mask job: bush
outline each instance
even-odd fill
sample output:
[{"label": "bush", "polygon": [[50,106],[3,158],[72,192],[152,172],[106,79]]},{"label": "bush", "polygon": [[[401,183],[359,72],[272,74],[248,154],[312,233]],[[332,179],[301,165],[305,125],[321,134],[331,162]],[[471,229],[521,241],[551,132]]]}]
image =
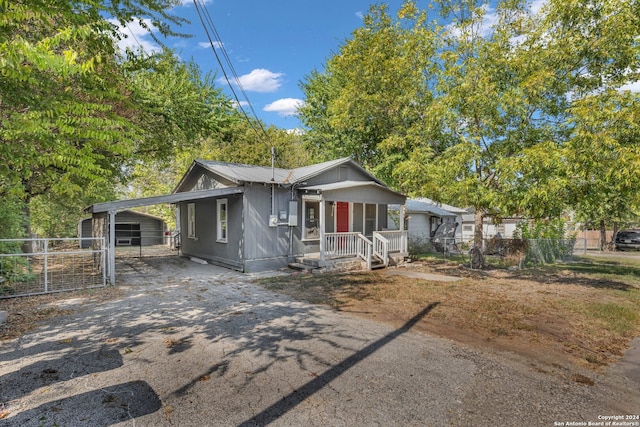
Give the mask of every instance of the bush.
[{"label": "bush", "polygon": [[[14,239],[24,237],[25,232],[23,211],[24,205],[21,201],[4,197],[0,202],[0,239]],[[32,273],[31,267],[26,257],[17,257],[13,256],[7,257],[4,256],[0,258],[0,295],[5,294],[12,293],[13,289],[11,283],[30,277]],[[0,241],[0,254],[22,254],[21,246],[23,242],[19,241]]]},{"label": "bush", "polygon": [[560,259],[565,259],[572,256],[575,243],[575,234],[571,236],[567,236],[564,228],[565,224],[564,220],[560,218],[546,220],[541,220],[530,222],[522,222],[518,224],[514,237],[527,240],[525,263],[530,264],[541,264],[552,263]]}]

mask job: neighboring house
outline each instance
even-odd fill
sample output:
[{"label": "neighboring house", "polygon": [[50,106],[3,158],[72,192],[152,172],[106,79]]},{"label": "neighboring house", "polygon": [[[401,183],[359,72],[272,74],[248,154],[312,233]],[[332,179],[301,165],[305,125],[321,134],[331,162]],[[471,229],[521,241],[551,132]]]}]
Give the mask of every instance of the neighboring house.
[{"label": "neighboring house", "polygon": [[[462,215],[468,213],[466,210],[449,205],[440,203],[428,198],[407,199],[406,206],[405,228],[408,232],[409,239],[416,244],[429,242],[439,225],[443,223],[452,222],[459,223],[456,232],[456,240],[459,241],[462,236],[461,231]],[[394,206],[393,208],[396,212],[399,206]]]},{"label": "neighboring house", "polygon": [[[489,217],[485,217],[483,221],[483,239],[489,239],[498,235],[503,238],[513,238],[514,233],[518,225],[524,218],[514,217],[503,218],[500,224],[494,224],[493,219]],[[462,241],[471,241],[474,239],[475,223],[475,213],[467,213],[462,216]]]},{"label": "neighboring house", "polygon": [[[115,218],[115,246],[147,246],[163,244],[167,227],[163,219],[150,215],[130,210],[118,211]],[[90,217],[81,220],[78,225],[78,237],[88,239],[92,237],[92,218]],[[88,248],[92,246],[92,240],[80,240],[80,248]]]},{"label": "neighboring house", "polygon": [[[97,204],[86,210],[93,212],[99,230],[102,226],[105,234],[111,233],[110,217],[119,209],[162,203],[171,203],[177,205],[177,227],[180,232],[182,254],[246,272],[251,272],[281,268],[299,257],[314,254],[323,262],[338,257],[362,257],[370,266],[373,258],[380,258],[386,265],[390,253],[407,254],[407,239],[405,230],[387,231],[387,211],[390,204],[404,205],[406,196],[392,190],[381,181],[348,157],[323,163],[291,170],[203,160],[195,160],[170,195],[127,201],[119,201]],[[110,270],[114,269],[114,262],[110,259]]]}]

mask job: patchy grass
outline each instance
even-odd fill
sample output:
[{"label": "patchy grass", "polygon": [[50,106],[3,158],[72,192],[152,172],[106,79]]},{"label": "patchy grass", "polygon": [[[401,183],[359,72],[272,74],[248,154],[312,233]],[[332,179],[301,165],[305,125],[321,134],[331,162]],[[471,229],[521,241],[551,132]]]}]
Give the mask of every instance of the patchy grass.
[{"label": "patchy grass", "polygon": [[[598,369],[616,360],[621,356],[631,340],[640,334],[640,262],[634,259],[618,259],[582,258],[579,262],[552,265],[517,271],[502,269],[470,271],[453,262],[425,261],[412,268],[382,271],[310,275],[301,274],[259,280],[261,286],[316,304],[325,304],[337,309],[400,326],[429,304],[440,303],[415,328],[468,344],[513,351],[555,363],[562,361]],[[457,276],[459,281],[449,282],[419,279],[396,274],[402,271]]]}]

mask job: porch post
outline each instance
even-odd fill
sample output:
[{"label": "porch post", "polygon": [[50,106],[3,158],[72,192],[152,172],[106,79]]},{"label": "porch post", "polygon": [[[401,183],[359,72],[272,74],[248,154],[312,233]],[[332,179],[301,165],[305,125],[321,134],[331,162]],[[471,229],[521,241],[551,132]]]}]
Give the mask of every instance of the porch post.
[{"label": "porch post", "polygon": [[321,197],[319,205],[319,215],[320,243],[320,258],[323,262],[325,259],[325,205],[325,201],[323,197]]},{"label": "porch post", "polygon": [[400,206],[400,226],[399,226],[401,233],[401,251],[405,253],[409,252],[408,251],[408,235],[405,239],[404,227],[405,229],[405,224],[406,204],[406,200],[405,203]]}]

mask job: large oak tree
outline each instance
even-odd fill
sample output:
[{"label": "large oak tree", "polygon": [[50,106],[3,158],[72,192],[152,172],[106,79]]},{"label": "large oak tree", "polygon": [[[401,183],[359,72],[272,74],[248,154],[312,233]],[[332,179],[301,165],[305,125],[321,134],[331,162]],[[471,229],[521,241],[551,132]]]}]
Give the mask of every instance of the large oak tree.
[{"label": "large oak tree", "polygon": [[33,197],[45,195],[51,200],[61,200],[66,197],[98,201],[106,194],[103,190],[88,195],[87,189],[104,188],[126,180],[127,174],[136,163],[165,158],[184,148],[197,145],[200,139],[215,131],[232,113],[231,103],[215,88],[211,77],[202,75],[195,65],[178,61],[169,50],[150,56],[141,51],[119,52],[117,42],[122,35],[114,22],[124,25],[136,21],[150,29],[158,41],[162,35],[181,35],[174,29],[183,21],[168,12],[179,2],[172,0],[127,0],[118,2],[82,0],[14,0],[0,2],[0,198],[16,197],[25,201],[28,208]]},{"label": "large oak tree", "polygon": [[[482,217],[521,214],[539,218],[557,215],[565,208],[580,208],[577,197],[580,146],[584,150],[586,118],[597,122],[601,132],[612,120],[585,113],[584,106],[595,103],[631,126],[636,101],[617,104],[603,101],[628,83],[639,80],[640,58],[638,51],[638,1],[620,3],[609,0],[550,1],[534,12],[526,2],[515,0],[499,1],[495,9],[475,0],[441,0],[421,10],[416,2],[406,1],[394,19],[388,16],[386,6],[374,6],[360,29],[327,61],[324,71],[313,71],[302,84],[307,100],[300,116],[309,129],[307,144],[323,156],[349,153],[395,186],[415,195],[425,196],[476,209],[476,244],[482,240]],[[590,192],[594,203],[606,197],[624,198],[626,186],[638,176],[630,161],[623,162],[627,183],[611,179],[599,172],[591,174],[590,180],[608,180],[608,187]],[[618,131],[607,131],[610,138],[629,146],[625,156],[634,151],[634,131],[618,126]],[[591,159],[603,158],[609,147],[590,143]],[[592,139],[602,135],[589,131]],[[633,93],[626,97],[638,100]]]}]

